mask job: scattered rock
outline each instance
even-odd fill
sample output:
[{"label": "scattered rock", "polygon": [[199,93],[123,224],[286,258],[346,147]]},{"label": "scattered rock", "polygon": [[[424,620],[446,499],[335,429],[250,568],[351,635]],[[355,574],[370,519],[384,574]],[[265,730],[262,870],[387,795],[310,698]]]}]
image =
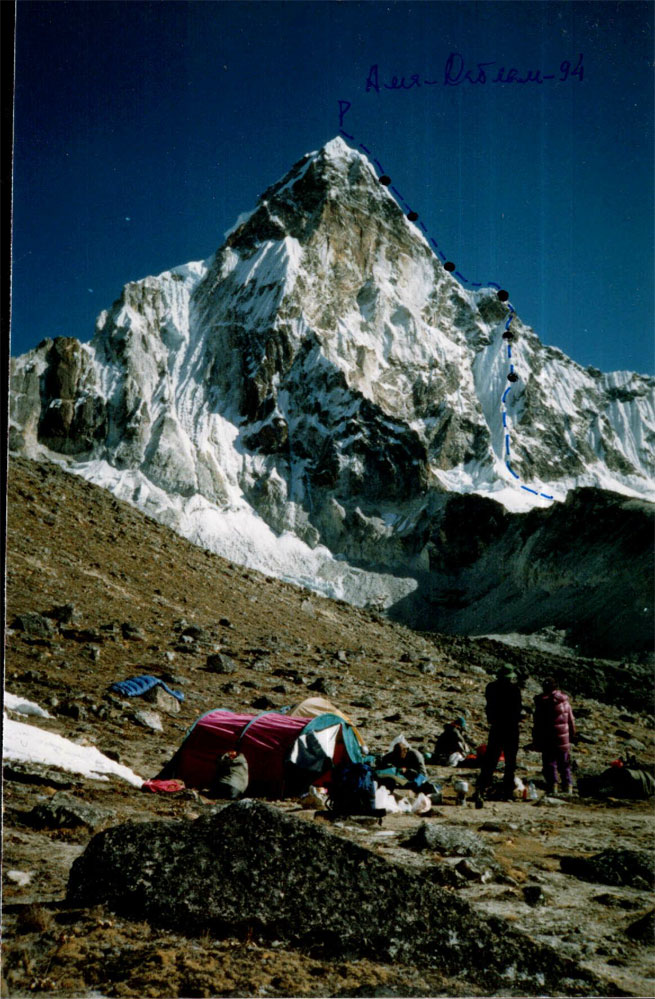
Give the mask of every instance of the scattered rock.
[{"label": "scattered rock", "polygon": [[652,851],[623,849],[608,849],[588,858],[562,857],[560,862],[561,870],[565,873],[574,875],[582,880],[610,885],[623,886],[646,890],[651,890],[655,882],[655,855]]},{"label": "scattered rock", "polygon": [[89,628],[62,628],[61,633],[66,639],[81,643],[85,643],[102,644],[105,639],[105,635],[98,630]]},{"label": "scattered rock", "polygon": [[142,727],[145,727],[158,732],[162,732],[163,728],[161,718],[157,712],[145,709],[138,709],[133,716],[133,720]]},{"label": "scattered rock", "polygon": [[13,621],[11,627],[22,632],[31,637],[40,638],[49,638],[54,634],[54,630],[49,619],[35,612],[27,612],[16,617]]},{"label": "scattered rock", "polygon": [[253,662],[250,666],[251,670],[261,673],[265,673],[270,672],[271,667],[269,661],[260,659]]},{"label": "scattered rock", "polygon": [[76,776],[41,764],[35,763],[3,762],[3,780],[25,784],[50,787],[64,790],[83,785],[83,780]]},{"label": "scattered rock", "polygon": [[453,855],[465,857],[489,855],[489,846],[478,836],[469,830],[451,826],[443,825],[433,822],[423,822],[412,836],[401,845],[414,850],[431,850],[446,855]]},{"label": "scattered rock", "polygon": [[203,642],[207,642],[211,641],[211,636],[205,629],[197,625],[189,625],[182,630],[181,635],[182,638],[190,638],[194,641]]},{"label": "scattered rock", "polygon": [[57,710],[57,714],[67,717],[77,721],[85,721],[88,717],[88,713],[85,706],[76,701],[66,700],[59,704]]},{"label": "scattered rock", "polygon": [[25,817],[26,823],[36,829],[47,829],[70,828],[85,826],[94,831],[110,817],[110,813],[102,809],[66,795],[57,792],[48,802],[37,804]]},{"label": "scattered rock", "polygon": [[[37,903],[31,903],[22,907],[18,913],[16,929],[18,935],[32,933],[44,934],[53,927],[53,917],[44,906]],[[47,988],[53,988],[53,984],[51,981]]]},{"label": "scattered rock", "polygon": [[18,678],[21,682],[40,684],[47,682],[45,674],[40,671],[29,669],[20,674]]},{"label": "scattered rock", "polygon": [[158,684],[158,685],[151,688],[142,695],[142,699],[152,704],[156,708],[170,715],[175,715],[179,713],[181,709],[180,701]]},{"label": "scattered rock", "polygon": [[191,655],[195,654],[198,651],[194,640],[187,636],[174,646],[175,652],[179,652]]},{"label": "scattered rock", "polygon": [[146,637],[142,629],[130,622],[121,622],[121,632],[124,639],[132,641],[144,641]]},{"label": "scattered rock", "polygon": [[523,896],[525,901],[529,906],[533,907],[544,904],[545,900],[545,896],[543,890],[540,885],[531,884],[523,886]]},{"label": "scattered rock", "polygon": [[206,663],[206,669],[211,672],[221,674],[231,674],[236,672],[237,667],[235,662],[229,657],[222,653],[214,653],[207,656]]},{"label": "scattered rock", "polygon": [[60,625],[73,623],[79,619],[79,613],[74,604],[70,603],[60,605],[56,605],[47,613],[47,617],[58,622]]},{"label": "scattered rock", "polygon": [[593,897],[593,901],[608,907],[616,907],[628,910],[632,909],[639,908],[639,903],[633,899],[626,898],[609,893],[605,893]]},{"label": "scattered rock", "polygon": [[456,864],[455,869],[458,873],[468,881],[477,881],[485,883],[493,879],[493,874],[488,867],[482,867],[472,863],[468,859],[464,858]]},{"label": "scattered rock", "polygon": [[337,692],[335,685],[331,681],[327,680],[323,677],[319,677],[312,682],[312,683],[308,685],[308,689],[325,695],[329,697],[336,696]]},{"label": "scattered rock", "polygon": [[269,710],[275,707],[275,703],[269,699],[266,695],[261,695],[253,700],[251,703],[252,707],[258,710]]},{"label": "scattered rock", "polygon": [[120,631],[119,627],[118,622],[114,621],[110,621],[100,625],[100,630],[104,633],[114,637],[118,635]]},{"label": "scattered rock", "polygon": [[652,944],[655,940],[655,909],[652,909],[630,924],[626,930],[626,935],[631,939],[644,944]]},{"label": "scattered rock", "polygon": [[183,686],[189,683],[189,680],[185,677],[177,673],[173,673],[165,670],[159,672],[159,678],[168,684],[174,685],[175,687],[179,686]]},{"label": "scattered rock", "polygon": [[462,886],[463,875],[457,871],[451,863],[433,860],[430,865],[424,872],[424,877],[431,883],[443,887],[460,889]]}]

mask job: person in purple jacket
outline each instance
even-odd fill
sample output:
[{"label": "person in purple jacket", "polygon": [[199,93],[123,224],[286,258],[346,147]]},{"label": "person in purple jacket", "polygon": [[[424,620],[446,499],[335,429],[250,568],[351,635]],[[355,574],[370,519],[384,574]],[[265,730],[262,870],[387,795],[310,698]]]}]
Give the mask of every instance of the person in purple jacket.
[{"label": "person in purple jacket", "polygon": [[570,751],[571,742],[575,740],[576,733],[574,716],[567,695],[558,689],[554,679],[548,678],[543,683],[542,688],[543,692],[535,697],[535,704],[532,739],[533,748],[542,753],[542,765],[547,793],[552,793],[556,787],[558,774],[562,793],[572,794],[572,785]]}]

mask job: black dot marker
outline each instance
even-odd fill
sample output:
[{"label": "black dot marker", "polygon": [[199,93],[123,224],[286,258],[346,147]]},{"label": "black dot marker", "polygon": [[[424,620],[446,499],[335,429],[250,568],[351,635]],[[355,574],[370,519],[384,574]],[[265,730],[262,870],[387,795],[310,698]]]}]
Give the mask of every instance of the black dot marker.
[{"label": "black dot marker", "polygon": [[388,175],[384,174],[379,178],[379,183],[384,186],[389,186],[391,183],[391,179]]},{"label": "black dot marker", "polygon": [[512,341],[515,339],[515,335],[512,331],[508,329],[503,334],[503,339],[508,341]]},{"label": "black dot marker", "polygon": [[444,263],[444,269],[447,271],[451,272],[455,270],[455,265],[452,261],[448,261]]},{"label": "black dot marker", "polygon": [[414,211],[410,211],[407,216],[408,220],[412,222],[413,222],[417,221],[419,217],[418,213]]},{"label": "black dot marker", "polygon": [[497,293],[497,296],[500,301],[503,302],[507,301],[509,298],[509,293],[505,290],[500,289]]},{"label": "black dot marker", "polygon": [[508,381],[509,381],[513,383],[518,381],[519,380],[519,376],[514,372],[510,372],[507,377]]}]

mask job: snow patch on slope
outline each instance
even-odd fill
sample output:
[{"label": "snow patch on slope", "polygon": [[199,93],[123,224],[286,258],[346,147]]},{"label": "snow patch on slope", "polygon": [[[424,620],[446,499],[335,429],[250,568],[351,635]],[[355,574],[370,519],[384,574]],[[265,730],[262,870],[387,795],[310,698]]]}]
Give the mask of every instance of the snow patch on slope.
[{"label": "snow patch on slope", "polygon": [[36,703],[4,690],[4,708],[17,713],[45,718],[49,718],[53,717],[45,710]]},{"label": "snow patch on slope", "polygon": [[27,763],[35,763],[58,768],[68,772],[78,773],[95,780],[107,781],[110,775],[116,776],[139,788],[143,783],[143,779],[126,766],[119,764],[105,756],[96,747],[79,745],[63,737],[32,725],[10,719],[5,715],[3,723],[3,758],[8,761]]}]

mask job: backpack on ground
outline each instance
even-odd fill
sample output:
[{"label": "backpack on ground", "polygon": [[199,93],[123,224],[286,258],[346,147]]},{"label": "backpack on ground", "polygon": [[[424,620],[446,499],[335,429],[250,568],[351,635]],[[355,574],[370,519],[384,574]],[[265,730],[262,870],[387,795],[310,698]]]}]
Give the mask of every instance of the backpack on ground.
[{"label": "backpack on ground", "polygon": [[373,768],[364,763],[357,763],[345,762],[334,767],[328,791],[328,807],[334,814],[343,815],[377,815],[375,800],[376,785]]}]

